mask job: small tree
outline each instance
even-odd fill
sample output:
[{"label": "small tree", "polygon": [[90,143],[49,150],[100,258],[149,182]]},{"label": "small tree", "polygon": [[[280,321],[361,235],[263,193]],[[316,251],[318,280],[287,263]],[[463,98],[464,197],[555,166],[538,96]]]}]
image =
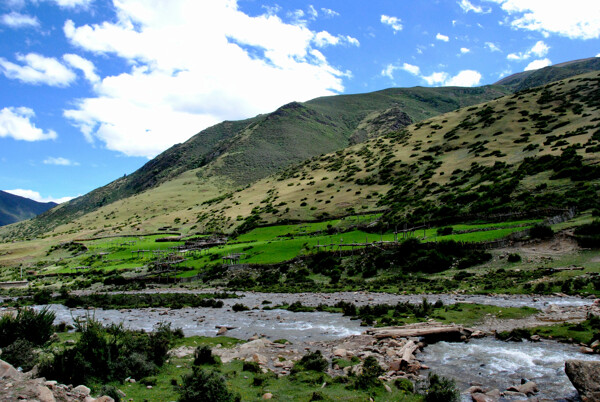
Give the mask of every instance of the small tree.
[{"label": "small tree", "polygon": [[237,396],[228,389],[225,379],[218,372],[203,370],[197,366],[193,366],[193,373],[182,377],[183,384],[180,390],[179,402],[234,402],[239,400],[239,396]]}]

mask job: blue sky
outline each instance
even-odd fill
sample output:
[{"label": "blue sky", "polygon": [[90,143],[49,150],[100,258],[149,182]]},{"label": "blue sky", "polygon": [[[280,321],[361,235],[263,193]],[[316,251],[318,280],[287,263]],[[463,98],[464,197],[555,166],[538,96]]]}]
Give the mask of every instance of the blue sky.
[{"label": "blue sky", "polygon": [[476,86],[490,84],[509,74],[576,59],[600,56],[600,5],[597,0],[413,0],[334,1],[180,0],[5,0],[0,5],[0,188],[38,200],[63,200],[88,192],[138,168],[155,155],[220,121],[241,119],[272,111],[289,101],[304,101],[323,95],[368,92],[396,86]]}]

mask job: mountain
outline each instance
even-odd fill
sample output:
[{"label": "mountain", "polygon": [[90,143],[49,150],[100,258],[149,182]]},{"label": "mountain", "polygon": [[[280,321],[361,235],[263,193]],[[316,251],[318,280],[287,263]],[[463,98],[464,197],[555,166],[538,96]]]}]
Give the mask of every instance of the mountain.
[{"label": "mountain", "polygon": [[246,230],[258,225],[326,219],[364,212],[383,211],[383,221],[390,225],[456,221],[532,213],[553,214],[556,210],[572,207],[582,210],[600,207],[600,72],[594,72],[539,87],[528,89],[488,102],[440,115],[335,152],[315,157],[262,180],[249,187],[193,212],[199,218],[196,225],[201,228],[220,227],[225,230]]},{"label": "mountain", "polygon": [[0,226],[2,226],[32,218],[56,206],[57,204],[53,202],[43,203],[37,202],[30,199],[11,194],[0,190]]},{"label": "mountain", "polygon": [[534,70],[526,71],[506,77],[495,83],[495,85],[502,85],[514,91],[519,91],[547,84],[551,82],[556,81],[592,71],[600,70],[600,58],[598,57],[584,59],[566,62]]},{"label": "mountain", "polygon": [[[362,149],[361,142],[367,141],[364,153],[377,162],[384,149],[371,148],[391,135],[400,135],[405,127],[433,127],[431,137],[421,138],[412,151],[402,150],[404,165],[413,166],[417,157],[420,166],[431,165],[429,157],[445,166],[442,172],[455,177],[443,161],[451,157],[462,171],[467,171],[457,156],[482,154],[469,149],[470,142],[454,143],[452,134],[438,142],[432,136],[453,123],[455,132],[461,132],[465,125],[482,131],[479,137],[490,136],[489,127],[498,128],[495,115],[507,113],[516,118],[511,127],[495,130],[501,133],[481,141],[474,149],[482,152],[499,143],[507,148],[493,147],[489,157],[507,163],[500,156],[513,148],[506,138],[528,147],[528,137],[512,138],[518,130],[527,130],[532,139],[546,121],[554,118],[547,117],[527,88],[535,82],[547,83],[558,75],[570,77],[580,71],[597,68],[598,57],[504,78],[498,85],[475,88],[396,88],[364,94],[321,97],[304,103],[292,102],[271,113],[236,122],[224,122],[202,131],[184,143],[176,145],[150,161],[136,172],[53,209],[30,222],[1,231],[0,236],[6,239],[35,236],[52,231],[53,235],[78,233],[96,235],[134,231],[146,232],[169,226],[186,231],[232,230],[252,215],[255,222],[294,219],[315,219],[323,213],[340,215],[358,201],[361,209],[385,209],[400,202],[389,195],[384,201],[380,196],[390,190],[390,183],[371,177],[346,188],[345,192],[359,192],[358,197],[348,193],[338,202],[324,200],[308,209],[294,208],[290,205],[277,207],[266,196],[269,191],[289,192],[274,188],[272,183],[285,180],[268,176],[304,162],[316,168],[324,163],[320,158],[341,159],[331,155]],[[356,164],[347,166],[339,161],[329,167],[330,174],[322,175],[321,180],[349,182],[353,171],[358,177],[380,168],[392,175],[399,174],[389,167]],[[466,113],[472,106],[513,94],[514,88],[526,88],[517,93],[532,103],[520,105],[522,111],[536,117],[514,116],[515,105],[509,104],[506,111],[493,108],[494,112],[480,105],[465,117],[458,118],[452,113]],[[405,169],[400,177],[417,175],[427,185],[446,185],[445,180],[435,180],[435,167],[430,166],[424,177],[418,168]],[[559,135],[587,120],[575,115],[576,121],[562,122],[561,113],[556,113],[562,126],[550,128]],[[427,119],[448,112],[450,117],[432,123]],[[312,188],[328,194],[331,187],[322,188],[315,179]],[[368,184],[374,194],[367,198],[361,188]],[[441,147],[431,155],[422,155],[422,149],[435,149]],[[518,148],[520,157],[534,153]],[[453,151],[439,160],[449,146]],[[288,191],[299,185],[287,182]],[[418,180],[412,180],[411,185],[422,186]],[[289,197],[308,198],[299,193]],[[471,124],[468,119],[484,123]],[[415,194],[415,190],[407,189],[408,194]],[[317,176],[306,172],[306,177]]]}]

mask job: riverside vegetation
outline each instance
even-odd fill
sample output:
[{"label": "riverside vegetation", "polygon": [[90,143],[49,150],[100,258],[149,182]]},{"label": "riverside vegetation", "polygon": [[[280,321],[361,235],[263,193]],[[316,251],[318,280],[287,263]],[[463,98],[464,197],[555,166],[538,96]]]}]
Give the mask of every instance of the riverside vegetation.
[{"label": "riverside vegetation", "polygon": [[[382,369],[374,359],[336,361],[339,366],[361,364],[362,373],[333,377],[326,373],[330,363],[317,352],[307,352],[286,377],[279,378],[246,361],[220,362],[207,347],[235,345],[242,341],[229,338],[182,337],[182,331],[163,324],[150,332],[126,330],[122,325],[103,326],[91,316],[69,329],[66,324],[53,326],[54,316],[49,309],[33,310],[26,306],[59,303],[70,307],[131,308],[223,307],[223,300],[236,297],[235,291],[290,292],[372,291],[393,293],[552,294],[600,297],[600,205],[598,196],[600,189],[600,77],[594,59],[563,70],[549,69],[546,76],[530,73],[486,88],[389,90],[363,96],[326,98],[283,106],[276,112],[244,121],[222,123],[165,152],[136,172],[32,220],[0,228],[0,281],[26,280],[28,287],[3,290],[3,307],[17,307],[15,314],[0,318],[2,358],[29,371],[36,364],[41,374],[66,383],[83,383],[118,400],[122,387],[133,400],[255,400],[268,393],[288,396],[294,400],[456,400],[458,393],[450,380],[433,375],[418,384],[396,381],[391,388],[379,380]],[[349,302],[308,307],[299,303],[261,306],[299,312],[322,311],[345,314],[367,325],[401,325],[430,320],[471,325],[491,315],[499,319],[518,319],[536,314],[538,310],[466,304],[446,305],[424,301],[419,306],[406,303],[357,306]],[[589,344],[599,339],[598,317],[591,316],[582,322],[499,333],[498,338],[518,340],[535,334]],[[177,286],[192,290],[219,287],[219,293],[153,293],[153,288]],[[194,356],[177,357],[166,352],[184,346],[197,348]],[[104,291],[145,291],[135,294],[108,294]],[[250,308],[236,302],[231,309],[241,312]]]}]

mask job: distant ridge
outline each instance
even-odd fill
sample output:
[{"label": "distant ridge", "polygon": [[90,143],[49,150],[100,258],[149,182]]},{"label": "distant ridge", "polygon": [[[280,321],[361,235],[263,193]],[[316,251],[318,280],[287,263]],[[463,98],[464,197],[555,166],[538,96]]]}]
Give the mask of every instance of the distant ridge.
[{"label": "distant ridge", "polygon": [[59,204],[53,202],[43,203],[39,202],[23,197],[11,194],[4,191],[0,191],[0,226],[2,226],[32,218],[54,207]]},{"label": "distant ridge", "polygon": [[526,71],[514,74],[497,81],[494,85],[502,85],[507,87],[514,91],[519,91],[543,85],[551,82],[556,81],[592,71],[600,70],[600,57],[589,58],[565,62],[535,70]]}]

